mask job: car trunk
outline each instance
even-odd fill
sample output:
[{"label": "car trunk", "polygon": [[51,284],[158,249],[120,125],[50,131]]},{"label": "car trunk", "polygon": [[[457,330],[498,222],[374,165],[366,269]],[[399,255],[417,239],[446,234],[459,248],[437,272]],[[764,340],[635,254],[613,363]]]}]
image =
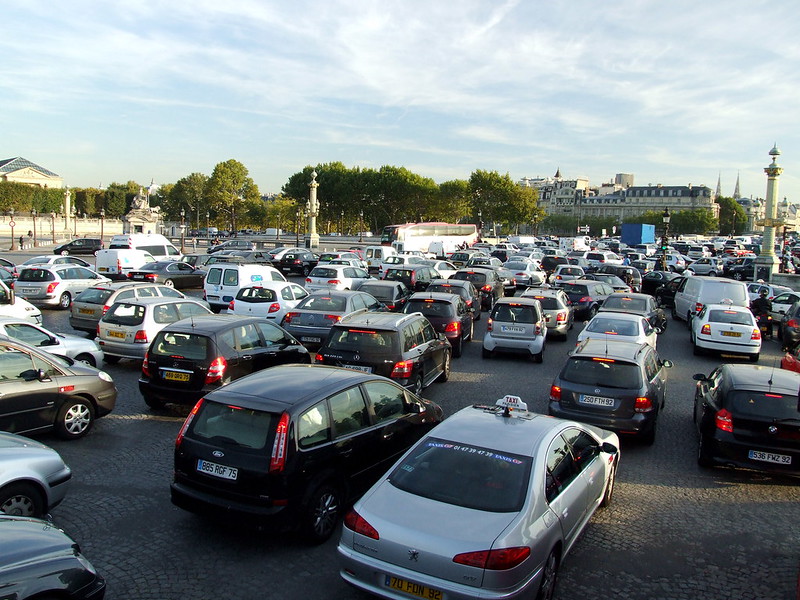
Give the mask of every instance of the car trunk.
[{"label": "car trunk", "polygon": [[573,358],[568,360],[561,374],[561,406],[566,410],[579,410],[591,415],[610,416],[621,418],[632,418],[635,413],[635,406],[641,385],[641,375],[638,365],[613,359],[595,357],[590,359]]},{"label": "car trunk", "polygon": [[797,395],[774,392],[738,390],[729,393],[727,402],[733,418],[733,434],[738,443],[752,444],[754,448],[771,448],[783,454],[797,454],[800,443],[800,413]]},{"label": "car trunk", "polygon": [[[212,361],[216,358],[215,346],[212,340],[206,336],[191,333],[166,332],[162,331],[155,338],[148,351],[148,368],[152,382],[162,387],[185,391],[199,391],[204,387]],[[221,360],[215,367],[215,371],[220,370]]]}]

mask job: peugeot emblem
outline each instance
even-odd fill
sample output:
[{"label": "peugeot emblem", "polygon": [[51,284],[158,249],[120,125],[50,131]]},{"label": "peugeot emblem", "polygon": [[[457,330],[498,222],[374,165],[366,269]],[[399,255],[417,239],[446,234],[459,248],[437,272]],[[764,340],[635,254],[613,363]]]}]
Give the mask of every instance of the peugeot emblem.
[{"label": "peugeot emblem", "polygon": [[360,355],[355,353],[354,358],[355,361],[359,361],[360,359]]},{"label": "peugeot emblem", "polygon": [[223,451],[219,450],[214,450],[212,453],[213,456],[217,458],[221,458],[225,455]]},{"label": "peugeot emblem", "polygon": [[778,432],[778,428],[774,425],[770,425],[768,429],[768,431],[769,433],[774,435],[775,434]]},{"label": "peugeot emblem", "polygon": [[410,549],[408,550],[409,560],[418,561],[419,553],[419,551],[415,549]]}]

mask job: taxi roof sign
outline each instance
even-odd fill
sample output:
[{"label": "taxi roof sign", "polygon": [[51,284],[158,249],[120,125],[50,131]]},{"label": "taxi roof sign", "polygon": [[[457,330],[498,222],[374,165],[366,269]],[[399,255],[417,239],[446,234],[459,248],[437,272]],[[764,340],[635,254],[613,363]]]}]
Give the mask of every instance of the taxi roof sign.
[{"label": "taxi roof sign", "polygon": [[527,404],[523,402],[520,397],[512,395],[507,395],[502,398],[496,401],[496,406],[512,410],[527,411],[528,409]]}]

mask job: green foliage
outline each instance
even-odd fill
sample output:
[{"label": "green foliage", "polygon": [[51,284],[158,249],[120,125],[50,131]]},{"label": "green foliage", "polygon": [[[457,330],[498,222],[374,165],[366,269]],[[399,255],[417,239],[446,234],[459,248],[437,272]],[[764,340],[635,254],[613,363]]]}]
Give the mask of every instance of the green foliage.
[{"label": "green foliage", "polygon": [[736,235],[742,233],[745,229],[748,221],[746,212],[742,206],[732,198],[728,197],[718,197],[715,202],[720,206],[719,215],[719,232],[723,235]]},{"label": "green foliage", "polygon": [[184,210],[186,219],[191,222],[193,218],[196,223],[199,213],[202,220],[209,208],[209,204],[206,198],[206,188],[209,177],[201,173],[193,173],[178,180],[164,196],[161,207],[162,219],[180,221],[180,209]]},{"label": "green foliage", "polygon": [[246,167],[236,160],[231,159],[216,165],[207,183],[206,192],[206,197],[209,206],[218,215],[226,219],[230,226],[230,231],[237,231],[237,215],[240,210],[240,205],[245,201],[252,201],[260,198],[257,186],[249,176]]}]

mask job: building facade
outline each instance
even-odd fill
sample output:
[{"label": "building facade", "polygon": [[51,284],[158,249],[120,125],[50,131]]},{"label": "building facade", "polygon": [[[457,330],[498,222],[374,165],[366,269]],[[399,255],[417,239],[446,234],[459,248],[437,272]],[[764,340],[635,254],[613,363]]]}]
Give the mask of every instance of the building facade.
[{"label": "building facade", "polygon": [[667,207],[673,212],[698,209],[710,209],[717,218],[720,208],[715,202],[714,191],[703,185],[668,186],[657,184],[645,186],[632,186],[607,194],[592,196],[582,199],[582,206],[577,210],[582,216],[614,218],[621,223],[627,218],[633,217],[649,211],[662,211]]},{"label": "building facade", "polygon": [[63,188],[63,178],[57,174],[34,163],[22,157],[16,157],[14,158],[0,160],[0,181],[6,181],[41,187],[54,188]]}]

